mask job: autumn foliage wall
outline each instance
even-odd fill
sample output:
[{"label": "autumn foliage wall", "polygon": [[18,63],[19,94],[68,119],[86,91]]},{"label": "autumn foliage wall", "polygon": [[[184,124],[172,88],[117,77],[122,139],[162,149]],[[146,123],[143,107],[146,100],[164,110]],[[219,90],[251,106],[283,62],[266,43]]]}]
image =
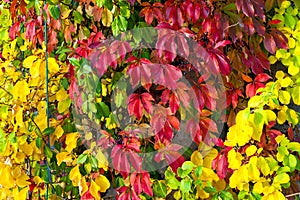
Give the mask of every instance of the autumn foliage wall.
[{"label": "autumn foliage wall", "polygon": [[[3,0],[0,5],[0,175],[0,199],[110,199],[128,200],[133,199],[275,199],[296,198],[295,192],[299,192],[300,148],[299,138],[300,102],[300,1],[265,0],[198,0],[179,1],[91,0]],[[191,142],[186,145],[176,143],[176,137],[182,137]]]}]

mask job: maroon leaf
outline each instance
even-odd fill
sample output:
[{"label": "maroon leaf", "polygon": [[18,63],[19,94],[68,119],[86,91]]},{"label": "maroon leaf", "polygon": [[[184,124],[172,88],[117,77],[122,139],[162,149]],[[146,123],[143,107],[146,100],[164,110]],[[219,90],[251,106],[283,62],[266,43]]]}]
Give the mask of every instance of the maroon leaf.
[{"label": "maroon leaf", "polygon": [[268,34],[266,36],[265,34],[264,45],[265,47],[270,53],[275,54],[276,48],[276,44],[274,39],[272,35]]}]

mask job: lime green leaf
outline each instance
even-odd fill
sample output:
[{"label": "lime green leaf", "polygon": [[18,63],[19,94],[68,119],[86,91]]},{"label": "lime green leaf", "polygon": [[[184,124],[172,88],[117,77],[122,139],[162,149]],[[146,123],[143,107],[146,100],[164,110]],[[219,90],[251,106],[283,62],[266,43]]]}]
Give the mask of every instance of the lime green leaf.
[{"label": "lime green leaf", "polygon": [[161,198],[165,198],[167,195],[167,188],[165,184],[166,183],[164,183],[161,181],[155,181],[153,186],[153,190],[156,197]]},{"label": "lime green leaf", "polygon": [[283,173],[276,175],[273,181],[275,183],[284,184],[289,182],[290,180],[290,178],[288,174],[286,173]]}]

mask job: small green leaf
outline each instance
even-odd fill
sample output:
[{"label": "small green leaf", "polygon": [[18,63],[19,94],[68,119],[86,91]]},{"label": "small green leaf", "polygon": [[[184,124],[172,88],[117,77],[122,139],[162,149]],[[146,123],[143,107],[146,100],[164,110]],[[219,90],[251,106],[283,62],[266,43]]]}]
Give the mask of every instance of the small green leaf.
[{"label": "small green leaf", "polygon": [[285,19],[284,17],[285,21],[285,24],[291,28],[293,30],[296,24],[296,20],[295,19],[291,14],[287,13],[285,13]]},{"label": "small green leaf", "polygon": [[55,128],[53,127],[49,127],[47,128],[43,131],[44,135],[51,135],[55,130]]},{"label": "small green leaf", "polygon": [[78,157],[77,162],[77,164],[82,164],[86,161],[88,156],[86,155],[88,154],[82,154]]},{"label": "small green leaf", "polygon": [[166,198],[167,194],[167,188],[165,184],[161,181],[156,181],[155,183],[154,181],[153,189],[155,196],[155,197],[162,198]]},{"label": "small green leaf", "polygon": [[181,180],[180,185],[180,189],[182,193],[186,193],[190,191],[191,189],[192,180],[188,178],[184,178],[186,179]]},{"label": "small green leaf", "polygon": [[56,20],[58,20],[60,16],[60,11],[57,5],[50,5],[49,7],[50,15]]},{"label": "small green leaf", "polygon": [[42,144],[42,138],[41,137],[37,137],[36,140],[36,144],[37,148],[41,148]]},{"label": "small green leaf", "polygon": [[220,196],[222,199],[231,200],[233,200],[234,199],[232,194],[230,192],[226,191],[221,191]]},{"label": "small green leaf", "polygon": [[45,144],[44,150],[45,154],[48,159],[51,159],[53,155],[53,153],[51,149],[46,145]]},{"label": "small green leaf", "polygon": [[80,67],[80,65],[79,61],[75,58],[70,58],[68,59],[69,61],[73,66]]},{"label": "small green leaf", "polygon": [[238,200],[241,200],[245,199],[245,198],[248,193],[245,191],[240,191],[238,195]]},{"label": "small green leaf", "polygon": [[82,14],[77,11],[73,11],[74,20],[77,24],[81,24],[81,23],[83,20],[83,16],[81,15]]},{"label": "small green leaf", "polygon": [[202,166],[198,166],[195,170],[194,172],[197,177],[200,177],[202,174]]}]

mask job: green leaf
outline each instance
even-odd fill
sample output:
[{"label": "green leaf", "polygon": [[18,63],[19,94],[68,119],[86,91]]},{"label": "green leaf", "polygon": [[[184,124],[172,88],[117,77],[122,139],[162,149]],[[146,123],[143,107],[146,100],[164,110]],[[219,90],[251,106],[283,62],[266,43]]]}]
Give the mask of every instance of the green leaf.
[{"label": "green leaf", "polygon": [[296,169],[297,163],[297,159],[295,155],[291,154],[288,156],[289,164],[290,169],[291,167],[291,171],[294,171],[295,167]]},{"label": "green leaf", "polygon": [[52,134],[55,130],[55,128],[53,127],[49,127],[47,128],[43,131],[44,136],[45,135],[49,135]]},{"label": "green leaf", "polygon": [[128,19],[130,16],[130,10],[128,6],[120,6],[120,12],[121,16],[122,16]]},{"label": "green leaf", "polygon": [[153,189],[155,196],[155,197],[162,198],[166,198],[167,194],[167,188],[165,184],[161,181],[156,181],[155,183],[154,181]]},{"label": "green leaf", "polygon": [[233,200],[234,199],[232,194],[230,192],[226,191],[221,191],[220,196],[222,199],[231,200]]},{"label": "green leaf", "polygon": [[192,180],[188,178],[184,178],[186,179],[181,180],[180,185],[180,189],[182,193],[186,193],[190,191],[191,189]]},{"label": "green leaf", "polygon": [[50,15],[56,20],[58,20],[60,16],[60,11],[57,5],[50,5],[49,7]]},{"label": "green leaf", "polygon": [[180,182],[174,177],[170,177],[172,178],[167,179],[167,184],[170,188],[174,190],[178,189],[179,185],[180,187]]},{"label": "green leaf", "polygon": [[51,149],[46,145],[45,144],[44,151],[44,152],[47,158],[51,159],[53,157],[53,153]]},{"label": "green leaf", "polygon": [[73,66],[80,67],[80,63],[79,63],[78,59],[74,58],[70,58],[68,59],[69,61]]},{"label": "green leaf", "polygon": [[101,116],[103,116],[108,117],[110,113],[109,108],[104,102],[101,102],[95,105],[97,106],[99,113],[100,111]]},{"label": "green leaf", "polygon": [[82,164],[86,161],[88,156],[86,155],[88,154],[82,154],[78,157],[77,162],[77,164]]},{"label": "green leaf", "polygon": [[73,11],[74,20],[77,24],[81,24],[81,23],[83,20],[83,16],[81,15],[82,14],[77,11]]},{"label": "green leaf", "polygon": [[202,173],[202,166],[198,166],[195,170],[194,172],[197,177],[201,177]]},{"label": "green leaf", "polygon": [[217,189],[213,187],[206,187],[205,186],[204,191],[208,193],[213,194],[217,192]]},{"label": "green leaf", "polygon": [[285,13],[285,18],[284,16],[285,22],[285,24],[288,26],[293,30],[296,24],[296,21],[294,17],[289,13]]},{"label": "green leaf", "polygon": [[293,102],[297,105],[300,105],[300,86],[295,86],[297,87],[294,87],[291,93],[292,98]]},{"label": "green leaf", "polygon": [[244,191],[240,191],[238,195],[238,200],[242,200],[245,199],[245,198],[248,193],[249,192]]},{"label": "green leaf", "polygon": [[41,137],[37,137],[36,140],[36,144],[37,148],[41,148],[42,144],[42,138]]}]

